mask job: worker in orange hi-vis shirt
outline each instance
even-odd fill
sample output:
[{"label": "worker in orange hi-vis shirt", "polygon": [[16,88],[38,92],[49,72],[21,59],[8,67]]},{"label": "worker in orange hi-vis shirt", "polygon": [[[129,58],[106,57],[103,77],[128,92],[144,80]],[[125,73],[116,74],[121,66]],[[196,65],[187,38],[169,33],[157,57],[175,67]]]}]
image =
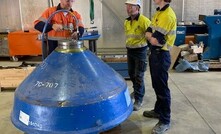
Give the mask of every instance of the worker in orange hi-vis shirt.
[{"label": "worker in orange hi-vis shirt", "polygon": [[[84,24],[83,26],[81,15],[76,11],[75,11],[71,8],[75,0],[60,0],[60,2],[57,6],[51,7],[45,10],[39,19],[34,22],[35,28],[36,29],[41,32],[43,32],[43,29],[48,18],[55,12],[59,10],[67,10],[71,12],[59,12],[53,16],[51,20],[47,26],[46,29],[45,33],[48,33],[48,55],[56,48],[58,44],[57,41],[63,39],[67,39],[72,38],[77,39],[78,34],[77,33],[76,25],[78,26],[79,34],[79,36],[82,36],[84,31]],[[73,32],[72,31],[66,29],[74,29]],[[77,18],[77,23],[76,21]]]}]

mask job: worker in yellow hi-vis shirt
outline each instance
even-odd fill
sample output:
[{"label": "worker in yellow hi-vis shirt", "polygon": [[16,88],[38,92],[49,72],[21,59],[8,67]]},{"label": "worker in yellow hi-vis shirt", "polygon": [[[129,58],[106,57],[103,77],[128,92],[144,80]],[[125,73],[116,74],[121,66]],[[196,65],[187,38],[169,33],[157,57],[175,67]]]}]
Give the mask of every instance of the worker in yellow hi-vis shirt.
[{"label": "worker in yellow hi-vis shirt", "polygon": [[148,28],[150,24],[150,20],[140,13],[141,4],[141,0],[128,0],[124,3],[126,4],[126,9],[129,17],[126,19],[124,24],[126,37],[127,58],[128,62],[128,72],[133,85],[134,92],[132,94],[131,92],[131,97],[135,99],[134,106],[134,111],[135,111],[139,110],[142,106],[143,98],[145,93],[144,76],[144,72],[146,71],[147,63],[147,47],[148,49],[147,42],[145,36],[146,29]]},{"label": "worker in yellow hi-vis shirt", "polygon": [[171,99],[170,90],[168,86],[168,72],[171,62],[170,54],[169,52],[171,48],[174,44],[176,36],[176,29],[177,23],[176,16],[173,10],[170,6],[169,4],[172,0],[153,0],[158,7],[157,10],[152,19],[150,27],[149,26],[146,33],[146,37],[150,44],[150,47],[151,53],[149,57],[150,70],[152,82],[152,85],[154,89],[156,95],[157,101],[156,101],[154,109],[150,111],[144,111],[143,115],[146,117],[154,118],[158,118],[160,120],[159,121],[153,129],[152,133],[157,134],[161,134],[163,133],[170,128],[171,106]]}]

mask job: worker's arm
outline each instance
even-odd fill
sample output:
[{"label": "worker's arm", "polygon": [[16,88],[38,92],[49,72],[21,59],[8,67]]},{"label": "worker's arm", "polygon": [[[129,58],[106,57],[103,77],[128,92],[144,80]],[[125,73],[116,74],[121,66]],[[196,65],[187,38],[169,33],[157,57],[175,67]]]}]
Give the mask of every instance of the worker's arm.
[{"label": "worker's arm", "polygon": [[146,31],[146,34],[145,35],[147,39],[151,45],[159,46],[162,45],[163,46],[166,42],[165,38],[164,37],[165,35],[156,30],[153,34],[152,32],[152,28],[150,27],[148,27]]},{"label": "worker's arm", "polygon": [[[84,32],[84,27],[81,15],[76,11],[73,11],[73,13],[78,21],[77,26],[78,24],[79,37],[83,37],[82,36]],[[75,31],[77,31],[76,29]]]},{"label": "worker's arm", "polygon": [[[48,24],[46,28],[45,34],[46,33],[52,30],[59,31],[63,30],[63,26],[59,24]],[[41,21],[37,23],[34,28],[41,32],[43,32],[43,29],[45,25],[45,22]]]},{"label": "worker's arm", "polygon": [[[39,21],[34,27],[35,29],[41,32],[43,32],[43,29],[45,25],[45,22],[41,21]],[[52,27],[53,25],[52,24],[48,24],[46,28],[46,32],[45,30],[46,33],[54,29]]]},{"label": "worker's arm", "polygon": [[[44,27],[47,21],[50,16],[54,11],[50,11],[54,9],[50,8],[49,8],[45,10],[42,14],[34,23],[35,26],[34,27],[35,29],[41,32],[43,32]],[[52,30],[59,31],[63,30],[63,26],[60,24],[56,24],[56,23],[54,24],[48,23],[46,28],[45,33],[46,33]]]},{"label": "worker's arm", "polygon": [[79,27],[79,35],[81,38],[84,32],[84,27],[80,26]]},{"label": "worker's arm", "polygon": [[76,29],[75,31],[74,31],[72,35],[71,35],[73,39],[78,39],[78,35],[79,37],[83,37],[82,36],[84,32],[84,27],[79,26],[78,28],[79,32],[79,36]]},{"label": "worker's arm", "polygon": [[164,39],[165,35],[158,31],[155,31],[152,35],[151,41],[152,41],[151,45],[153,42],[153,45],[160,45],[158,44],[163,45],[166,43],[165,37]]}]

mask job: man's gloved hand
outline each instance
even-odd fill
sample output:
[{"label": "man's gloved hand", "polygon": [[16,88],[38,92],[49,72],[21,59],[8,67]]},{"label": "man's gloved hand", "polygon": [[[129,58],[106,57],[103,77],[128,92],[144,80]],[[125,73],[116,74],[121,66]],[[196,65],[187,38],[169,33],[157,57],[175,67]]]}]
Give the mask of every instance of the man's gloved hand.
[{"label": "man's gloved hand", "polygon": [[58,31],[62,31],[63,30],[63,26],[60,24],[53,24],[52,26],[53,30]]},{"label": "man's gloved hand", "polygon": [[72,39],[76,39],[74,40],[78,39],[78,35],[77,31],[74,31],[71,35]]}]

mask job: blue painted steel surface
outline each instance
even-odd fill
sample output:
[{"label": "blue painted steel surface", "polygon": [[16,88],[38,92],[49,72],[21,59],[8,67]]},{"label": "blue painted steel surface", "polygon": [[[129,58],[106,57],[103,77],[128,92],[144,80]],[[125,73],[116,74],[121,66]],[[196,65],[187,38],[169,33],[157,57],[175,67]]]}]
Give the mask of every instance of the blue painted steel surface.
[{"label": "blue painted steel surface", "polygon": [[15,91],[14,104],[13,110],[11,114],[11,120],[16,127],[25,132],[31,134],[70,134],[75,133],[79,134],[83,133],[98,133],[112,128],[118,125],[128,118],[132,112],[133,105],[129,95],[127,84],[122,77],[106,64],[98,58],[91,52],[88,49],[82,52],[66,53],[62,53],[55,51],[44,60],[20,85]]},{"label": "blue painted steel surface", "polygon": [[209,33],[208,40],[208,45],[206,49],[205,47],[205,52],[203,54],[203,59],[212,59],[216,60],[220,58],[221,56],[221,31],[220,33],[221,25],[221,15],[212,15],[208,16],[204,16],[204,22],[207,24],[208,28],[208,35]]},{"label": "blue painted steel surface", "polygon": [[200,44],[198,43],[203,42],[205,49],[208,45],[208,34],[196,34],[194,35],[195,41],[195,43]]},{"label": "blue painted steel surface", "polygon": [[128,65],[127,62],[105,62],[116,71],[123,77],[126,79],[129,79],[128,69]]},{"label": "blue painted steel surface", "polygon": [[80,39],[78,40],[96,40],[102,35],[99,34],[97,35],[90,35],[78,38]]},{"label": "blue painted steel surface", "polygon": [[177,26],[176,37],[175,43],[173,43],[177,46],[185,44],[186,29],[186,26]]}]

